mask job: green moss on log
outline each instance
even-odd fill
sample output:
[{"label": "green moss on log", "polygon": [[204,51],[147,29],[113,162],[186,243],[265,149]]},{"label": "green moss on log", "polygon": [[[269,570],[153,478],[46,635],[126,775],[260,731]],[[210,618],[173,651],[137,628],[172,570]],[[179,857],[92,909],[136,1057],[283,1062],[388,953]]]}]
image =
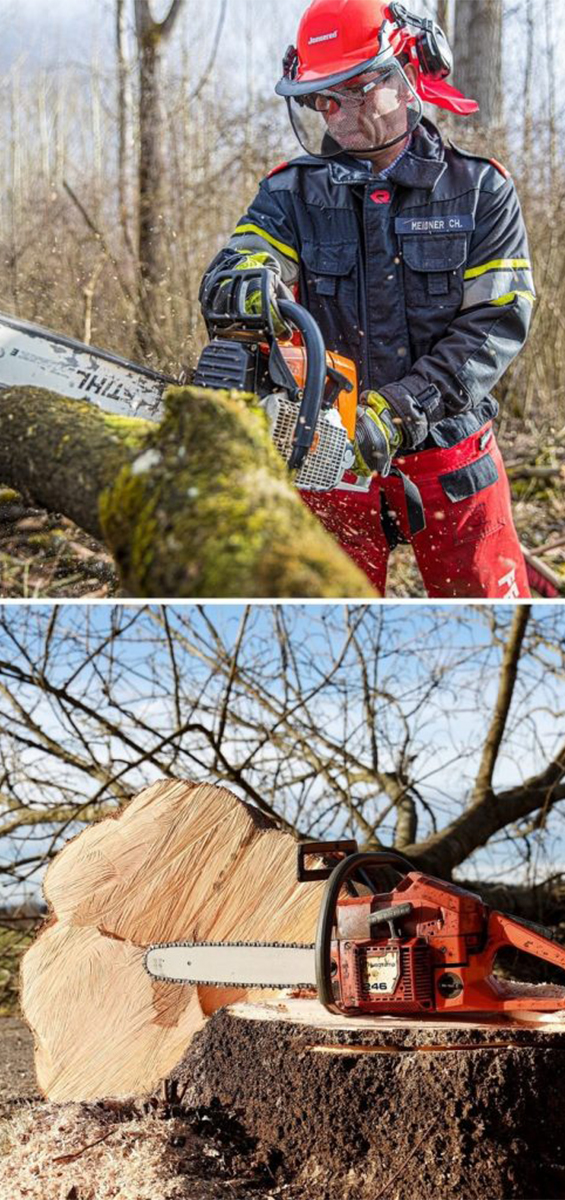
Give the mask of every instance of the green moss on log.
[{"label": "green moss on log", "polygon": [[176,597],[325,598],[375,595],[364,576],[347,558],[303,504],[271,442],[266,417],[249,396],[191,388],[170,388],[166,395],[164,417],[160,424],[106,414],[90,404],[63,399],[42,390],[18,388],[0,395],[0,477],[6,484],[23,489],[48,510],[61,512],[105,543],[116,559],[124,589],[132,596]]},{"label": "green moss on log", "polygon": [[299,500],[282,461],[273,448],[265,414],[240,394],[191,388],[170,388],[165,397],[165,415],[159,427],[147,433],[141,454],[121,469],[115,483],[101,497],[100,514],[105,538],[116,557],[127,590],[137,585],[141,594],[207,597],[307,597],[373,595],[364,576],[350,563]]}]

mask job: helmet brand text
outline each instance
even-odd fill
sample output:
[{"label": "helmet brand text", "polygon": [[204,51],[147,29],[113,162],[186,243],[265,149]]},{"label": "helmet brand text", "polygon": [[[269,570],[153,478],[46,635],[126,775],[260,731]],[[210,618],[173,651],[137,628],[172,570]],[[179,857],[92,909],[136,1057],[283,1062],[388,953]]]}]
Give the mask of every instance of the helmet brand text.
[{"label": "helmet brand text", "polygon": [[309,38],[308,45],[311,45],[332,40],[337,39],[338,35],[338,29],[330,33]]}]

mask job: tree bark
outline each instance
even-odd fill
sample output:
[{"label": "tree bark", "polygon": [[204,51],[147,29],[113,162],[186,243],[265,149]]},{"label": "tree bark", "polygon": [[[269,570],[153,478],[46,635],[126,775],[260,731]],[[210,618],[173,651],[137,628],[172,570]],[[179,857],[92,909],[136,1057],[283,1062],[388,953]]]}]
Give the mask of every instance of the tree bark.
[{"label": "tree bark", "polygon": [[481,111],[465,119],[485,129],[502,124],[502,38],[503,0],[455,0],[454,49],[454,78],[458,88],[466,95],[478,101]]},{"label": "tree bark", "polygon": [[346,557],[302,504],[269,438],[263,414],[236,395],[189,388],[170,388],[165,401],[165,415],[160,425],[107,415],[88,404],[62,399],[44,391],[18,388],[0,395],[0,458],[3,482],[32,494],[38,504],[64,514],[106,544],[115,557],[125,591],[134,596],[215,597],[339,597],[375,595],[364,576]]},{"label": "tree bark", "polygon": [[115,25],[115,33],[117,68],[118,142],[118,206],[119,218],[127,245],[130,246],[130,223],[131,219],[129,177],[130,139],[131,135],[132,101],[127,56],[127,21],[125,0],[116,0]]},{"label": "tree bark", "polygon": [[[331,1017],[313,1000],[281,1000],[265,1005],[237,1003],[217,1013],[194,1041],[183,1063],[174,1069],[169,1084],[188,1106],[207,1107],[211,1116],[229,1118],[257,1141],[256,1154],[285,1180],[292,1194],[341,1200],[438,1200],[485,1200],[485,1196],[537,1200],[562,1196],[565,1183],[562,1148],[565,1131],[565,1094],[561,1081],[565,1026],[556,1022],[539,1028],[514,1026],[486,1018],[483,1022],[368,1020]],[[550,1106],[540,1099],[551,1095]]]},{"label": "tree bark", "polygon": [[138,191],[139,222],[138,231],[139,277],[139,301],[137,331],[137,349],[142,358],[154,348],[150,332],[158,306],[158,294],[163,275],[162,234],[164,221],[163,184],[165,179],[163,106],[161,73],[163,49],[182,7],[183,0],[172,0],[167,16],[160,22],[154,21],[151,15],[149,0],[135,0],[135,25],[139,56],[139,146]]},{"label": "tree bark", "polygon": [[153,942],[181,940],[197,941],[260,940],[310,943],[314,937],[321,884],[296,881],[296,841],[261,813],[221,787],[162,781],[144,790],[117,817],[104,819],[69,842],[49,867],[43,888],[50,911],[47,926],[24,957],[22,975],[22,1011],[34,1033],[38,1084],[48,1098],[59,1101],[135,1095],[150,1091],[180,1058],[208,1013],[239,996],[264,994],[251,991],[191,986],[152,980],[142,965],[145,949]]}]

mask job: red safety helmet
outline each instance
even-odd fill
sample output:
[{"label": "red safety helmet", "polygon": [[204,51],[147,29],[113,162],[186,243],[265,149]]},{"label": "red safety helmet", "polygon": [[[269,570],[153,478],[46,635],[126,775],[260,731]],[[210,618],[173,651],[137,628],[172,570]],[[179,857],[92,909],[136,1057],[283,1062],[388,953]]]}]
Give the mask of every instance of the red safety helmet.
[{"label": "red safety helmet", "polygon": [[278,94],[287,98],[298,98],[329,87],[335,87],[370,69],[377,70],[396,60],[414,65],[417,73],[415,91],[422,100],[464,115],[477,111],[478,105],[444,82],[452,67],[452,56],[445,34],[435,22],[410,14],[401,3],[385,3],[381,0],[313,0],[300,21],[296,47],[288,47],[283,66],[284,73],[275,90]]}]

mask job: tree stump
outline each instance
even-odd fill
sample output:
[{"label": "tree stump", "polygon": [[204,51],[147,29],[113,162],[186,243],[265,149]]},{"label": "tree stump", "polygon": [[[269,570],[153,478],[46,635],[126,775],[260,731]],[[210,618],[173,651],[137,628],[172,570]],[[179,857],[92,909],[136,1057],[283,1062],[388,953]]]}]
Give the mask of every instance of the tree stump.
[{"label": "tree stump", "polygon": [[195,1039],[187,1055],[170,1076],[184,1104],[224,1110],[241,1123],[267,1161],[277,1163],[293,1192],[315,1200],[534,1200],[565,1196],[565,1019],[554,1016],[515,1022],[508,1018],[444,1019],[342,1018],[328,1014],[314,999],[280,999],[260,1004],[236,1003],[217,1013]]},{"label": "tree stump", "polygon": [[51,911],[46,926],[22,960],[22,1011],[34,1035],[38,1084],[48,1099],[63,1101],[135,1096],[151,1091],[182,1057],[194,1033],[201,1028],[208,1014],[239,996],[263,996],[264,992],[189,986],[152,980],[143,966],[144,951],[151,942],[182,940],[262,940],[309,943],[314,939],[321,884],[296,881],[296,842],[291,835],[280,832],[272,821],[222,787],[166,781],[147,787],[123,811],[90,827],[68,843],[48,869],[43,890]]}]

